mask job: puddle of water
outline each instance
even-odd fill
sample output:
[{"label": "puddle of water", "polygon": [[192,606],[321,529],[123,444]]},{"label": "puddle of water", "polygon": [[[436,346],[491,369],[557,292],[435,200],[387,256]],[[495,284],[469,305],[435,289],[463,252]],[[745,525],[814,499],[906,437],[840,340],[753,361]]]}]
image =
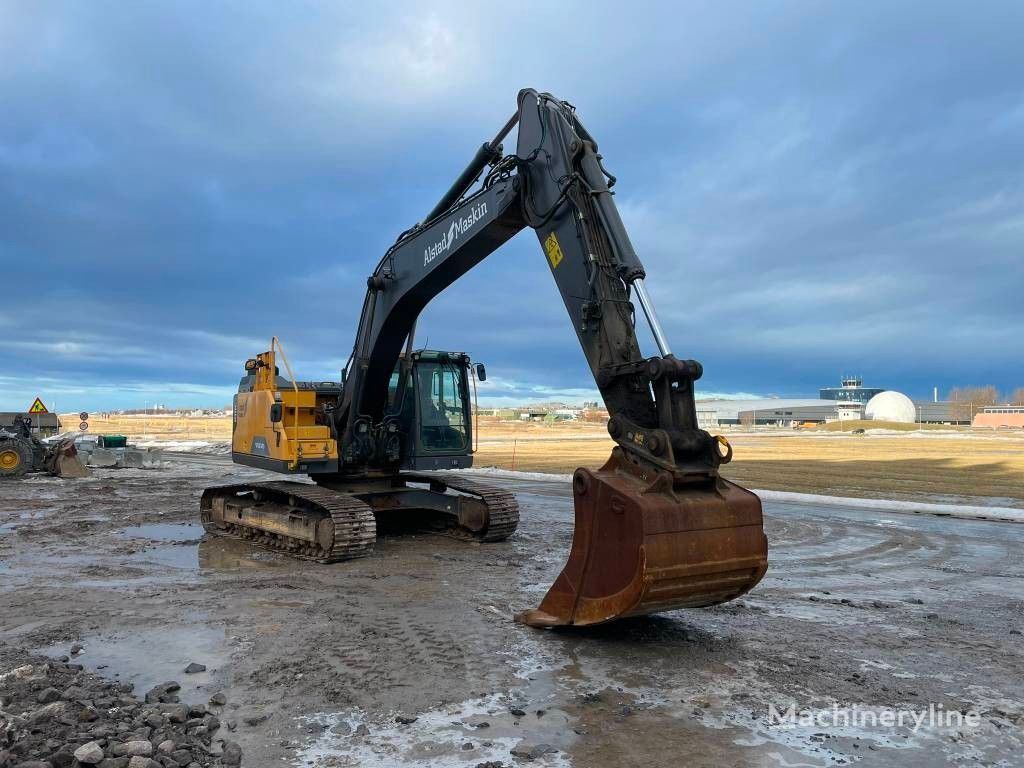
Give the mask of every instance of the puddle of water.
[{"label": "puddle of water", "polygon": [[118,534],[126,538],[148,540],[162,543],[139,551],[129,556],[129,560],[138,563],[154,563],[171,567],[196,571],[216,570],[261,569],[287,566],[287,560],[280,555],[229,539],[214,537],[203,538],[204,531],[201,525],[190,523],[152,523],[125,528]]},{"label": "puddle of water", "polygon": [[[156,564],[201,573],[205,572],[239,570],[269,570],[294,566],[294,562],[282,555],[249,546],[245,543],[219,538],[203,539],[197,543],[169,543],[148,547],[128,556],[127,560],[134,564]],[[182,531],[175,531],[173,535],[182,536]],[[184,542],[195,541],[190,535]]]},{"label": "puddle of water", "polygon": [[204,530],[200,525],[189,523],[174,524],[170,523],[153,523],[130,527],[122,530],[119,534],[130,538],[143,538],[157,541],[178,542],[193,541],[203,536]]},{"label": "puddle of water", "polygon": [[[834,715],[831,709],[802,711],[798,717],[807,720],[806,725],[798,719],[796,724],[770,724],[766,718],[752,721],[727,715],[716,722],[709,715],[709,725],[725,727],[733,726],[747,731],[747,735],[735,740],[737,745],[764,748],[770,745],[783,746],[810,759],[825,757],[830,763],[855,761],[857,753],[871,745],[873,750],[908,750],[919,751],[926,743],[948,737],[948,733],[914,732],[909,728],[886,728],[835,723],[828,719]],[[880,707],[859,706],[859,710],[877,719],[886,710]],[[894,759],[899,763],[912,766],[916,762],[914,757],[896,759],[886,754],[886,763]],[[820,722],[812,722],[812,718],[821,718]]]},{"label": "puddle of water", "polygon": [[198,545],[176,545],[172,544],[148,548],[130,555],[128,559],[133,562],[140,563],[155,563],[176,568],[195,570],[199,569],[199,562]]},{"label": "puddle of water", "polygon": [[49,552],[40,553],[34,552],[30,554],[23,552],[14,554],[7,562],[12,566],[16,566],[19,572],[27,578],[37,579],[41,581],[55,581],[63,583],[67,582],[69,572],[77,571],[83,568],[94,565],[98,562],[98,556],[94,554],[79,554],[75,553],[61,554],[56,554]]},{"label": "puddle of water", "polygon": [[201,540],[197,548],[200,571],[246,570],[265,570],[295,567],[297,562],[277,553],[251,546],[244,542],[224,538],[215,537]]},{"label": "puddle of water", "polygon": [[[75,657],[73,661],[84,665],[87,669],[134,685],[136,693],[141,695],[158,683],[176,679],[182,687],[181,699],[187,701],[195,697],[198,688],[208,688],[217,672],[230,661],[230,651],[224,630],[204,625],[187,625],[181,627],[158,630],[145,630],[124,634],[104,635],[84,638],[80,641],[84,648],[83,653]],[[60,643],[35,650],[50,657],[69,654],[70,643]],[[207,665],[207,672],[187,674],[182,670],[192,661]]]},{"label": "puddle of water", "polygon": [[201,566],[198,551],[198,541],[204,532],[200,525],[189,523],[151,523],[126,528],[119,532],[120,536],[133,539],[143,539],[162,543],[156,546],[148,547],[129,556],[130,561],[138,563],[152,563],[177,568],[195,571]]}]

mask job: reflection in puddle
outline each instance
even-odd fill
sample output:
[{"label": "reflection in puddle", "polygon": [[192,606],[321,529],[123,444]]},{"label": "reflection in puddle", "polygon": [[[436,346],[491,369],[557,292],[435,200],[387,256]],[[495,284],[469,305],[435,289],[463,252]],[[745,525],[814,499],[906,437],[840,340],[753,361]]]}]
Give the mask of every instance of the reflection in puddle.
[{"label": "reflection in puddle", "polygon": [[194,541],[203,536],[204,532],[201,526],[190,523],[175,524],[171,523],[154,523],[125,528],[120,534],[130,538],[144,538],[158,541],[177,542]]},{"label": "reflection in puddle", "polygon": [[[136,693],[141,695],[155,685],[170,680],[178,681],[182,689],[181,698],[186,701],[201,687],[208,687],[214,674],[230,660],[230,651],[224,630],[206,625],[187,625],[182,627],[157,630],[133,631],[129,634],[119,634],[82,638],[84,652],[73,659],[91,671],[100,670],[103,675],[134,685]],[[51,656],[67,655],[70,643],[59,643],[36,651]],[[208,671],[194,674],[185,674],[183,670],[191,661],[206,665]]]},{"label": "reflection in puddle", "polygon": [[[147,546],[143,540],[139,542],[143,548],[129,554],[121,554],[119,563],[104,561],[94,553],[84,554],[73,553],[20,555],[16,552],[0,562],[0,572],[12,572],[21,583],[30,582],[40,585],[52,582],[65,583],[69,572],[77,573],[76,582],[81,587],[120,588],[173,581],[192,580],[225,571],[276,572],[280,569],[304,565],[278,554],[252,548],[243,543],[225,539],[205,539],[196,543],[193,535],[183,543],[164,543]],[[196,526],[179,526],[195,532]],[[4,586],[16,586],[5,581]]]},{"label": "reflection in puddle", "polygon": [[189,523],[174,524],[170,523],[150,523],[126,528],[119,532],[120,536],[132,539],[143,539],[167,543],[141,550],[130,555],[129,560],[138,563],[154,563],[180,569],[196,570],[199,566],[196,541],[204,534],[201,526]]},{"label": "reflection in puddle", "polygon": [[199,571],[212,570],[218,571],[225,570],[252,569],[257,570],[272,569],[293,566],[297,564],[283,555],[253,547],[243,542],[225,538],[209,537],[199,542],[197,549]]},{"label": "reflection in puddle", "polygon": [[265,569],[286,566],[288,561],[280,555],[250,546],[245,543],[224,538],[205,536],[201,525],[189,523],[176,524],[168,523],[155,523],[129,527],[120,532],[121,536],[132,539],[145,539],[163,543],[147,547],[131,554],[128,559],[134,563],[148,563],[201,572],[207,570]]},{"label": "reflection in puddle", "polygon": [[156,563],[176,568],[195,570],[199,567],[198,545],[164,545],[146,549],[128,556],[130,561],[138,562]]}]

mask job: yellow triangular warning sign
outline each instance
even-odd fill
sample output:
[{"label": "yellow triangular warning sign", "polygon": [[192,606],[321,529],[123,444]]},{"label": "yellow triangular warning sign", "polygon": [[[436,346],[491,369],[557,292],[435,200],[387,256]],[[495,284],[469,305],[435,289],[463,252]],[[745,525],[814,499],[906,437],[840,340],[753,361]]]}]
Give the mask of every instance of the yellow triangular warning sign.
[{"label": "yellow triangular warning sign", "polygon": [[31,413],[49,413],[48,409],[44,404],[39,397],[36,397],[28,412]]}]

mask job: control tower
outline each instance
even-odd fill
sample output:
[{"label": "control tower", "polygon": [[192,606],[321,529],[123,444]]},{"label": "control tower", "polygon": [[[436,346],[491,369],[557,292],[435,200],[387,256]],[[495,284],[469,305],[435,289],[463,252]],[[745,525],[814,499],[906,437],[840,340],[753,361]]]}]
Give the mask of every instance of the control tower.
[{"label": "control tower", "polygon": [[840,387],[830,387],[819,389],[820,399],[841,402],[847,402],[866,403],[875,395],[885,391],[883,388],[863,387],[863,379],[859,376],[842,376]]}]

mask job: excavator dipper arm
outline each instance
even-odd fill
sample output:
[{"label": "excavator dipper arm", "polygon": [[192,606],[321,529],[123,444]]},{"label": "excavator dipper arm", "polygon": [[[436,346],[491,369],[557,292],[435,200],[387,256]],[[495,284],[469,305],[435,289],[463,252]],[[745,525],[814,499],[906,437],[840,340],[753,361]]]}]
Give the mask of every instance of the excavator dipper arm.
[{"label": "excavator dipper arm", "polygon": [[[598,623],[629,615],[725,602],[755,586],[767,568],[767,547],[758,497],[718,476],[718,468],[733,456],[728,442],[697,427],[693,385],[703,372],[699,362],[673,357],[644,286],[646,274],[626,232],[610,191],[616,180],[604,169],[596,142],[579,121],[571,104],[527,88],[519,93],[518,110],[491,142],[485,144],[424,222],[407,231],[386,254],[370,278],[343,399],[335,414],[346,462],[374,464],[376,431],[381,429],[388,380],[423,308],[437,295],[526,226],[534,229],[609,414],[608,432],[617,445],[605,466],[596,472],[580,468],[574,476],[576,523],[569,561],[537,610],[524,612],[517,618],[535,626]],[[645,359],[636,337],[634,298],[649,322],[660,355]],[[503,156],[500,141],[519,123],[517,152]],[[489,164],[481,188],[468,194]]]},{"label": "excavator dipper arm", "polygon": [[338,412],[348,436],[342,443],[365,443],[353,437],[362,424],[378,425],[384,409],[389,380],[404,344],[413,331],[417,317],[431,300],[523,228],[519,207],[519,179],[511,176],[477,192],[454,209],[406,235],[386,255],[370,279],[358,329],[356,347],[350,363],[344,398]]}]

